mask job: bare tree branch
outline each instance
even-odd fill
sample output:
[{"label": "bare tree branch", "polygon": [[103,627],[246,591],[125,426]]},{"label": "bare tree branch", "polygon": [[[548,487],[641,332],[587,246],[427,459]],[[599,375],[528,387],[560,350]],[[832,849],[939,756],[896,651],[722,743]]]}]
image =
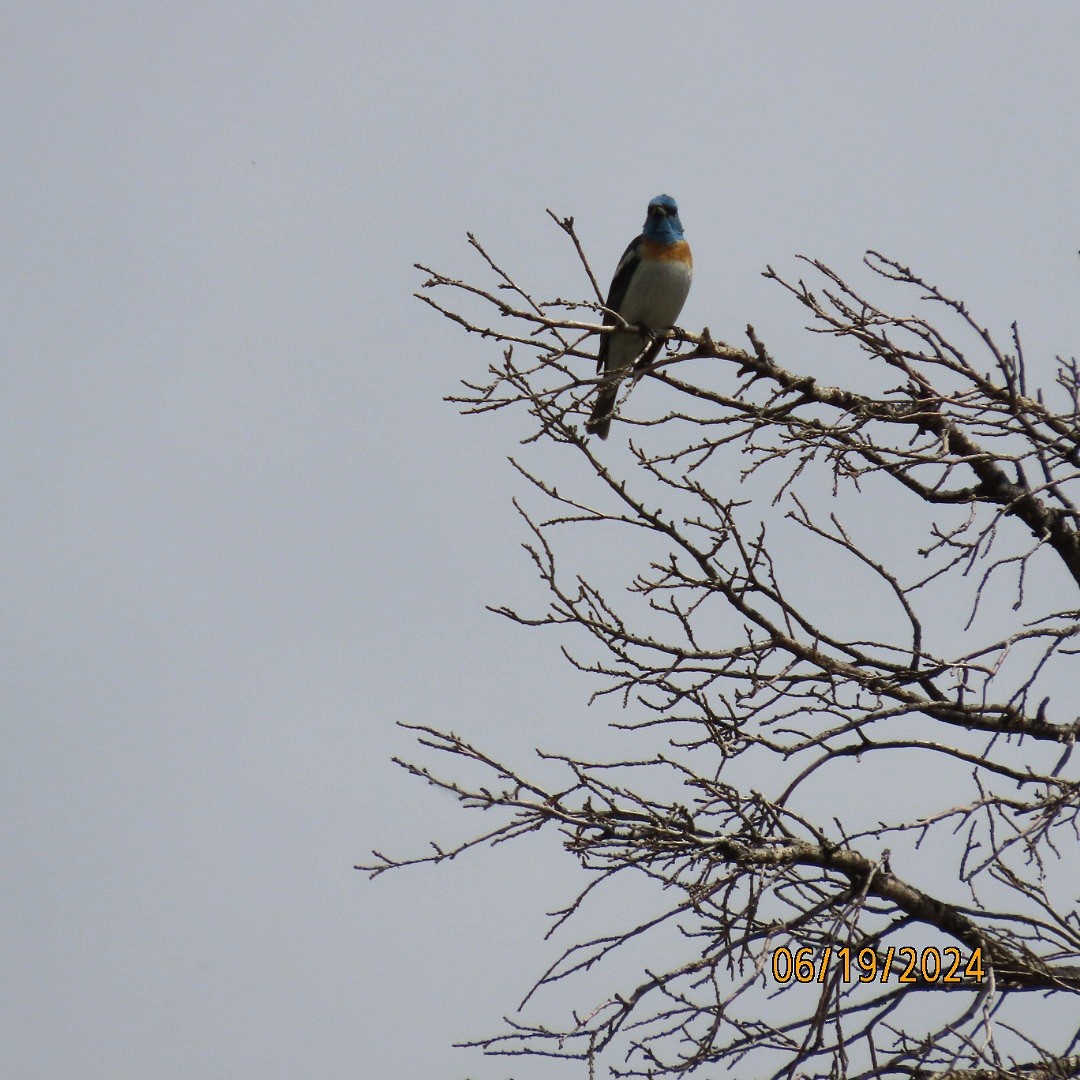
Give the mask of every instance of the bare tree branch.
[{"label": "bare tree branch", "polygon": [[[624,387],[614,429],[630,435],[627,457],[601,449],[582,432],[599,381],[591,375],[603,309],[601,292],[570,218],[548,213],[576,250],[595,300],[540,300],[469,235],[487,280],[461,281],[426,268],[421,300],[466,331],[497,342],[498,359],[450,400],[468,415],[513,408],[521,418],[523,452],[511,460],[528,493],[518,501],[529,558],[548,599],[537,611],[491,608],[518,626],[555,629],[566,661],[594,680],[593,702],[611,697],[626,710],[611,729],[611,761],[544,751],[530,770],[498,760],[463,737],[422,724],[405,724],[440,765],[398,762],[408,773],[489,817],[487,829],[413,857],[378,854],[362,868],[373,876],[554,830],[584,884],[555,915],[551,933],[572,934],[586,907],[604,912],[607,930],[566,944],[498,1034],[470,1043],[492,1052],[604,1063],[611,1077],[674,1077],[709,1065],[756,1077],[916,1078],[920,1080],[1052,1080],[1080,1075],[1074,994],[1080,993],[1080,920],[1076,885],[1080,784],[1068,767],[1080,729],[1075,690],[1080,616],[1080,367],[1060,357],[1045,393],[1046,371],[1029,368],[1015,323],[1003,345],[964,305],[904,265],[872,251],[864,259],[873,283],[915,305],[915,314],[893,315],[824,263],[806,258],[810,281],[764,274],[810,315],[811,344],[860,354],[859,387],[821,384],[799,356],[781,366],[749,325],[746,349],[675,329],[662,352]],[[639,975],[579,1009],[566,1005],[583,975],[611,969]],[[591,572],[561,567],[565,531],[591,530],[601,555]],[[658,910],[638,918],[617,901],[629,874],[654,887]],[[559,1002],[566,1020],[557,1027],[529,1017],[541,1002]],[[562,469],[544,446],[574,464]]]}]

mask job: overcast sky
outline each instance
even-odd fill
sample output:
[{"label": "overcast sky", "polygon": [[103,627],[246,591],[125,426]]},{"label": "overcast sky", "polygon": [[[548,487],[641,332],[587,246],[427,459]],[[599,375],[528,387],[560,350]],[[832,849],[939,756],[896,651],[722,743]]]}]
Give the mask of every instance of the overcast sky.
[{"label": "overcast sky", "polygon": [[375,846],[404,854],[432,836],[460,835],[450,802],[405,780],[388,760],[411,746],[395,720],[433,722],[520,754],[585,724],[603,733],[604,715],[584,708],[588,686],[561,663],[554,640],[513,631],[483,604],[539,598],[509,499],[522,485],[505,461],[520,435],[509,418],[462,420],[441,398],[493,357],[410,297],[421,281],[413,261],[469,274],[468,229],[545,295],[585,295],[581,274],[544,208],[573,216],[604,283],[657,192],[678,198],[698,273],[680,323],[734,342],[749,320],[789,366],[798,367],[799,312],[759,275],[768,262],[790,271],[800,250],[855,272],[868,246],[896,255],[962,296],[1001,332],[1018,318],[1034,364],[1076,350],[1080,337],[1080,150],[1078,144],[1080,5],[1064,3],[389,4],[185,2],[9,5],[0,23],[3,118],[0,446],[4,737],[0,768],[0,1038],[8,1075],[28,1078],[369,1077],[527,1080],[560,1072],[448,1050],[452,1040],[489,1033],[552,957],[543,913],[568,898],[575,879],[552,850],[505,852],[372,882],[350,868]]}]

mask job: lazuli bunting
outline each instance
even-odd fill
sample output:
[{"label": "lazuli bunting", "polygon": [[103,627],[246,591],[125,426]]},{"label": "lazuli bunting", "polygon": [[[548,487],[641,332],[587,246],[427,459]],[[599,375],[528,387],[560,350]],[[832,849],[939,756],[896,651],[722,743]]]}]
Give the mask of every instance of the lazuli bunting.
[{"label": "lazuli bunting", "polygon": [[652,363],[664,343],[653,336],[671,328],[683,307],[692,279],[692,258],[674,198],[662,193],[650,201],[642,233],[629,244],[619,262],[609,290],[603,322],[605,326],[618,326],[620,317],[629,327],[602,336],[598,351],[597,371],[610,376],[602,384],[586,430],[602,439],[607,438],[622,379],[638,361],[638,367]]}]

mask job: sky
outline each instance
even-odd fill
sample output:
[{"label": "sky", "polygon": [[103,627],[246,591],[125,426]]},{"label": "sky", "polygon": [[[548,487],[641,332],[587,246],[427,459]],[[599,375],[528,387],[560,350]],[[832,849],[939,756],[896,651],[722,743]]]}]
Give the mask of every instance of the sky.
[{"label": "sky", "polygon": [[962,297],[1002,334],[1018,319],[1033,365],[1076,351],[1080,335],[1080,146],[1075,135],[1080,9],[1075,3],[543,4],[380,5],[189,2],[9,5],[0,22],[3,145],[0,319],[0,448],[3,752],[0,756],[0,1037],[10,1076],[43,1078],[382,1076],[528,1080],[577,1073],[449,1049],[452,1042],[492,1032],[554,955],[544,914],[570,898],[577,878],[553,846],[497,852],[371,882],[351,868],[374,848],[405,854],[468,831],[447,798],[408,781],[390,761],[413,745],[397,721],[442,725],[522,759],[580,729],[601,746],[615,706],[585,708],[590,685],[560,660],[557,639],[513,631],[484,605],[541,601],[510,500],[523,486],[506,461],[522,434],[511,416],[464,420],[442,399],[494,357],[411,297],[423,280],[415,261],[466,276],[479,268],[464,239],[469,230],[542,295],[588,295],[579,266],[544,210],[573,215],[599,278],[606,279],[657,192],[676,195],[695,255],[696,280],[679,323],[735,343],[751,321],[789,367],[809,362],[799,310],[759,273],[768,264],[797,275],[800,251],[856,275],[867,247],[898,257]]}]

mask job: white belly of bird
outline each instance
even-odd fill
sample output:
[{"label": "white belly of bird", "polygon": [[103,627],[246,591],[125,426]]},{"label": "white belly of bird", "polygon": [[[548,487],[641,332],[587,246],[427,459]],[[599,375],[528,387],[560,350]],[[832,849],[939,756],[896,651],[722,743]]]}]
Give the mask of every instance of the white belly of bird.
[{"label": "white belly of bird", "polygon": [[[627,323],[645,326],[654,332],[669,329],[675,322],[684,304],[691,284],[692,272],[684,263],[672,260],[643,263],[638,267],[620,307],[621,314]],[[647,343],[640,334],[615,334],[609,348],[609,369],[618,369],[631,365]]]}]

